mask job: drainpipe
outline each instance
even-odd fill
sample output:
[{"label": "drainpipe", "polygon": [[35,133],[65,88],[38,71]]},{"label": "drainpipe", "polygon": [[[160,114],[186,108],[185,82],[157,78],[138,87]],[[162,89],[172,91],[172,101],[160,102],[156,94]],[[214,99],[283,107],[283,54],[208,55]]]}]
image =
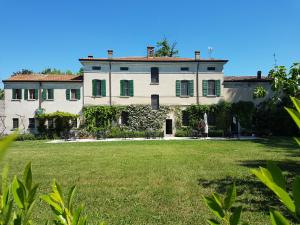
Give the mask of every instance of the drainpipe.
[{"label": "drainpipe", "polygon": [[42,88],[42,82],[39,82],[38,97],[39,108],[37,109],[41,109],[42,99],[42,91],[41,86]]},{"label": "drainpipe", "polygon": [[199,60],[197,63],[196,78],[196,104],[199,105]]},{"label": "drainpipe", "polygon": [[109,63],[109,104],[111,107],[112,103],[112,91],[111,88],[112,90],[111,79],[111,69],[112,65],[110,60]]}]

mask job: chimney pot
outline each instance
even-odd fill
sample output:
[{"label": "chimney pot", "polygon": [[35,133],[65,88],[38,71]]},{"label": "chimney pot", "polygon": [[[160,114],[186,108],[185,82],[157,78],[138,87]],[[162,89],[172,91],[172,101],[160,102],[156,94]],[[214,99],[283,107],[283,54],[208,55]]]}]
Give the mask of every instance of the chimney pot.
[{"label": "chimney pot", "polygon": [[195,51],[195,60],[200,60],[200,51]]},{"label": "chimney pot", "polygon": [[262,74],[261,76],[262,72],[261,71],[257,71],[257,79],[261,79],[262,78]]},{"label": "chimney pot", "polygon": [[93,58],[93,55],[88,55],[88,58]]},{"label": "chimney pot", "polygon": [[113,56],[113,50],[109,50],[107,51],[108,53],[108,57],[110,60]]},{"label": "chimney pot", "polygon": [[147,57],[154,57],[154,47],[150,46],[148,46],[147,49]]}]

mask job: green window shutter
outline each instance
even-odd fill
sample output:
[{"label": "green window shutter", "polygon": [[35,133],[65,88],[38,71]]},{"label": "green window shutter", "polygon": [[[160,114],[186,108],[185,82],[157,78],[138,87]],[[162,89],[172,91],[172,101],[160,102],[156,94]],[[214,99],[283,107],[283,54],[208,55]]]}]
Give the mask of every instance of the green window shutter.
[{"label": "green window shutter", "polygon": [[28,89],[24,89],[24,99],[27,100],[28,100]]},{"label": "green window shutter", "polygon": [[[47,89],[43,89],[42,92],[42,100],[46,100],[46,95]],[[48,95],[48,97],[49,97],[49,96]]]},{"label": "green window shutter", "polygon": [[129,94],[132,98],[134,95],[134,84],[133,80],[129,80]]},{"label": "green window shutter", "polygon": [[106,80],[101,80],[101,96],[105,97],[106,95]]},{"label": "green window shutter", "polygon": [[203,96],[207,96],[208,86],[207,82],[208,84],[207,80],[202,80],[202,90]]},{"label": "green window shutter", "polygon": [[188,89],[189,87],[188,92],[189,96],[193,97],[194,95],[194,80],[189,80],[189,85]]},{"label": "green window shutter", "polygon": [[12,99],[15,99],[16,97],[16,89],[12,89]]},{"label": "green window shutter", "polygon": [[48,98],[50,99],[54,99],[54,89],[49,89]]},{"label": "green window shutter", "polygon": [[36,99],[37,101],[38,97],[38,91],[40,90],[36,89],[34,91],[34,99]]},{"label": "green window shutter", "polygon": [[221,84],[220,80],[216,80],[215,83],[215,91],[217,97],[218,95],[218,98],[221,94]]},{"label": "green window shutter", "polygon": [[97,88],[96,86],[97,80],[93,79],[95,80],[92,80],[92,95],[95,97],[97,93],[96,94]]},{"label": "green window shutter", "polygon": [[66,89],[66,100],[70,100],[70,89]]},{"label": "green window shutter", "polygon": [[22,99],[22,89],[20,89],[20,99]]},{"label": "green window shutter", "polygon": [[76,89],[76,99],[79,100],[80,100],[81,94],[80,89]]},{"label": "green window shutter", "polygon": [[179,97],[180,97],[181,81],[180,80],[176,80],[176,96]]},{"label": "green window shutter", "polygon": [[120,96],[124,96],[125,95],[124,90],[124,80],[120,80]]}]

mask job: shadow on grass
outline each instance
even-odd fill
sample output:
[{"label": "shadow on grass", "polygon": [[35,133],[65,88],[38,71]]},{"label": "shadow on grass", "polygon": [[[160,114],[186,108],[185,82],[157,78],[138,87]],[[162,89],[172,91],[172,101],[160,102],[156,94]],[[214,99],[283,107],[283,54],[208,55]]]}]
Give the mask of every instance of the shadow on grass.
[{"label": "shadow on grass", "polygon": [[[269,209],[274,208],[281,211],[287,218],[293,220],[290,215],[280,201],[276,198],[275,194],[271,191],[253,175],[252,176],[249,170],[249,175],[245,177],[241,178],[236,178],[228,176],[222,179],[211,180],[199,179],[198,184],[204,188],[209,188],[218,193],[224,194],[229,186],[234,182],[235,182],[237,189],[238,196],[237,198],[237,202],[244,206],[242,210],[252,212],[258,212],[266,214],[269,214]],[[286,161],[274,161],[282,170],[286,176],[287,184],[289,190],[291,189],[291,185],[297,174],[300,174],[300,161],[288,160]],[[239,162],[239,165],[244,166],[250,168],[259,168],[259,166],[266,167],[266,161],[262,160],[248,160]]]}]

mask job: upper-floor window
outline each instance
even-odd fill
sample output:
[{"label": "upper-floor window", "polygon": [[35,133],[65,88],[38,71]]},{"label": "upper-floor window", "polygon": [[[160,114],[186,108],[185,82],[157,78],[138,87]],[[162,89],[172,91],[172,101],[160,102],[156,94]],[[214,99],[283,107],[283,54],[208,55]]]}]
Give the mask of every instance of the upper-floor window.
[{"label": "upper-floor window", "polygon": [[127,67],[120,67],[120,70],[123,71],[128,71],[130,69]]},{"label": "upper-floor window", "polygon": [[18,129],[19,127],[19,119],[17,118],[13,118],[13,129]]},{"label": "upper-floor window", "polygon": [[30,99],[28,100],[37,100],[38,98],[38,89],[24,89],[24,99],[26,100]]},{"label": "upper-floor window", "polygon": [[30,100],[34,100],[35,98],[35,89],[29,89],[28,91],[28,95],[30,96],[28,96]]},{"label": "upper-floor window", "polygon": [[105,97],[106,95],[106,80],[93,80],[92,83],[92,92],[94,93],[92,93],[94,97],[100,96]]},{"label": "upper-floor window", "polygon": [[194,96],[194,80],[176,80],[176,96],[178,97],[182,96],[183,97]]},{"label": "upper-floor window", "polygon": [[207,91],[208,89],[208,95],[212,95],[212,96],[216,95],[215,80],[209,80],[207,81],[208,87]]},{"label": "upper-floor window", "polygon": [[66,99],[69,100],[80,100],[80,89],[66,89]]},{"label": "upper-floor window", "polygon": [[76,91],[78,90],[74,89],[71,89],[71,99],[75,100],[76,98]]},{"label": "upper-floor window", "polygon": [[159,95],[151,95],[151,105],[153,110],[158,110],[159,108]]},{"label": "upper-floor window", "polygon": [[30,129],[34,129],[35,127],[35,118],[29,118],[29,123],[28,128]]},{"label": "upper-floor window", "polygon": [[53,100],[54,98],[54,89],[47,89],[47,93],[46,91],[47,95],[46,98],[47,96],[47,100]]},{"label": "upper-floor window", "polygon": [[23,99],[22,98],[22,89],[12,89],[12,99],[17,100]]},{"label": "upper-floor window", "polygon": [[134,93],[133,80],[120,80],[120,96],[134,96]]},{"label": "upper-floor window", "polygon": [[159,82],[159,68],[155,67],[152,67],[151,70],[151,83],[154,84],[158,84]]},{"label": "upper-floor window", "polygon": [[207,67],[207,70],[210,71],[215,71],[216,69],[216,67]]},{"label": "upper-floor window", "polygon": [[181,67],[181,71],[189,71],[189,67]]},{"label": "upper-floor window", "polygon": [[101,66],[92,66],[92,70],[98,71],[101,70]]}]

